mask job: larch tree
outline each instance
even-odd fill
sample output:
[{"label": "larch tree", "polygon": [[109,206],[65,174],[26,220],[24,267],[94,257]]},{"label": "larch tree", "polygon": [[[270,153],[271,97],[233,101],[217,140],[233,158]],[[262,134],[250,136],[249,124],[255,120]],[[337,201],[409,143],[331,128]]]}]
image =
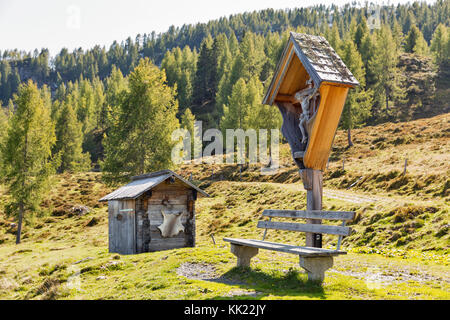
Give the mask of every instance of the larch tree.
[{"label": "larch tree", "polygon": [[249,87],[244,79],[245,78],[240,78],[233,86],[231,95],[229,99],[228,104],[224,106],[224,114],[221,120],[220,126],[225,137],[224,142],[227,146],[227,153],[229,151],[228,146],[232,146],[237,148],[238,153],[243,152],[245,150],[249,151],[248,148],[244,148],[238,144],[234,137],[232,137],[233,141],[228,141],[226,133],[227,129],[241,129],[245,131],[251,127],[249,122],[251,109],[254,99],[250,92]]},{"label": "larch tree", "polygon": [[261,129],[279,129],[282,124],[282,117],[277,107],[262,104],[264,89],[262,84],[256,76],[250,79],[247,85],[247,99],[249,104],[247,120],[246,122],[248,127],[256,130]]},{"label": "larch tree", "polygon": [[405,51],[410,53],[414,53],[422,55],[427,55],[429,52],[428,44],[427,43],[423,36],[422,32],[415,25],[413,26],[412,26],[405,40]]},{"label": "larch tree", "polygon": [[384,25],[376,34],[374,53],[373,57],[369,61],[369,68],[374,78],[374,82],[373,87],[375,100],[379,111],[384,109],[385,115],[390,116],[390,102],[399,103],[404,103],[406,92],[404,89],[404,78],[399,68],[397,67],[399,58],[399,52],[392,37],[389,27]]},{"label": "larch tree", "polygon": [[173,167],[171,156],[172,149],[176,143],[172,139],[172,132],[180,127],[176,116],[178,109],[178,103],[175,98],[175,90],[167,85],[165,72],[154,66],[147,57],[141,60],[139,64],[129,76],[129,90],[123,93],[120,98],[119,107],[114,113],[112,119],[112,126],[104,140],[105,158],[101,163],[103,171],[103,178],[106,183],[111,184],[129,181],[132,176],[146,173],[152,171],[166,169]]},{"label": "larch tree", "polygon": [[60,159],[60,165],[58,169],[59,172],[77,172],[89,169],[91,161],[88,153],[83,153],[82,147],[83,139],[83,133],[81,128],[81,124],[77,121],[76,115],[70,103],[64,103],[56,123],[55,129],[56,137],[56,143],[54,149],[54,153],[57,154]]},{"label": "larch tree", "polygon": [[233,85],[232,92],[227,105],[224,106],[224,114],[221,120],[221,128],[224,132],[227,129],[233,129],[238,128],[243,129],[247,129],[247,123],[248,117],[250,110],[250,101],[249,101],[247,84],[243,78],[241,78]]},{"label": "larch tree", "polygon": [[[8,117],[6,108],[3,108],[0,102],[0,146],[3,145],[4,142],[7,136],[8,130]],[[2,156],[0,151],[0,162],[2,162]]]},{"label": "larch tree", "polygon": [[177,98],[179,102],[180,112],[181,114],[186,108],[191,107],[194,76],[196,72],[197,58],[196,52],[192,50],[187,46],[182,50],[178,47],[166,52],[161,64],[161,68],[165,70],[168,84],[173,87],[177,88]]},{"label": "larch tree", "polygon": [[434,56],[437,65],[441,65],[449,62],[450,54],[450,37],[448,31],[450,29],[441,23],[437,27],[433,35],[431,42],[431,50]]},{"label": "larch tree", "polygon": [[191,152],[188,154],[192,156],[192,150],[194,150],[195,140],[195,135],[198,134],[202,134],[196,131],[197,130],[198,130],[195,126],[196,119],[189,108],[186,108],[186,109],[182,115],[181,118],[180,124],[182,129],[184,129],[188,131],[190,135],[190,144]]},{"label": "larch tree", "polygon": [[339,48],[341,41],[341,40],[338,27],[336,21],[334,21],[331,28],[326,36],[327,39],[332,48],[336,50]]},{"label": "larch tree", "polygon": [[11,199],[7,207],[7,211],[18,215],[18,226],[16,240],[17,245],[21,240],[21,233],[23,220],[25,213],[32,213],[36,211],[48,186],[49,178],[54,172],[56,162],[52,156],[52,148],[55,143],[54,125],[50,116],[50,109],[46,105],[41,93],[34,82],[30,80],[26,83],[21,85],[15,98],[16,110],[9,121],[7,137],[1,147],[3,161],[1,165],[3,179],[8,189]]},{"label": "larch tree", "polygon": [[120,97],[128,88],[128,83],[127,78],[125,78],[120,70],[113,65],[110,76],[106,79],[105,98],[105,106],[102,112],[101,116],[103,125],[103,129],[105,132],[108,131],[112,124],[110,123],[114,120],[111,119],[113,113],[117,114],[117,110],[119,109]]},{"label": "larch tree", "polygon": [[359,82],[360,86],[350,90],[346,101],[344,107],[341,118],[341,127],[347,130],[347,138],[349,147],[353,146],[351,130],[364,124],[365,120],[370,116],[370,109],[372,102],[372,90],[366,90],[365,75],[365,68],[361,57],[354,42],[347,40],[343,44],[340,54],[341,57],[352,73]]}]

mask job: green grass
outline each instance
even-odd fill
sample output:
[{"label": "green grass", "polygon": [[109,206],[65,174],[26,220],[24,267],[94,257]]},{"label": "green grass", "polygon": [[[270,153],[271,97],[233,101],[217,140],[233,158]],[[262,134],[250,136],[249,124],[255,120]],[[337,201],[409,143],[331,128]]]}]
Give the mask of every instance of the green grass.
[{"label": "green grass", "polygon": [[[107,250],[107,232],[106,207],[95,208],[85,216],[49,216],[26,228],[27,236],[19,246],[13,245],[13,235],[9,233],[7,241],[0,246],[0,299],[245,299],[449,299],[448,270],[449,262],[447,250],[421,251],[387,244],[371,247],[356,245],[358,238],[346,237],[344,247],[349,250],[349,254],[335,259],[335,266],[327,274],[325,283],[321,286],[307,282],[307,277],[295,256],[262,250],[252,261],[252,269],[235,269],[235,257],[230,253],[228,244],[222,241],[222,237],[229,236],[261,239],[262,230],[255,228],[262,210],[267,207],[288,208],[301,208],[305,206],[304,193],[298,185],[283,185],[274,183],[214,182],[206,189],[213,197],[209,199],[199,199],[197,203],[197,247],[127,256],[111,255]],[[376,223],[377,228],[394,225],[385,219],[394,219],[398,212],[386,218],[375,216],[381,211],[374,206],[363,204],[364,214],[360,214],[359,221],[353,227],[358,230],[355,237],[369,234],[364,230]],[[177,274],[177,269],[184,263],[212,266],[217,281],[195,280]],[[288,243],[304,243],[304,237],[300,233],[268,231],[267,240]],[[326,198],[327,207],[345,210],[359,210],[358,205],[336,199]],[[399,279],[383,282],[370,280],[371,276],[381,270],[397,274],[397,278],[407,275],[406,280]],[[336,237],[324,237],[325,247],[335,246]],[[93,227],[86,227],[94,217],[100,222]],[[420,274],[422,278],[407,279],[411,273]],[[399,211],[406,219],[410,211]],[[212,244],[211,234],[215,236],[216,246]],[[427,218],[422,228],[429,228]]]},{"label": "green grass", "polygon": [[[381,269],[385,272],[402,270],[408,274],[415,270],[420,274],[432,275],[436,278],[445,278],[448,269],[432,260],[423,265],[423,261],[384,257],[376,254],[351,254],[336,259],[334,268],[328,272],[324,284],[320,285],[307,282],[307,277],[298,266],[298,259],[289,255],[263,251],[252,260],[252,268],[235,268],[235,257],[229,253],[228,247],[220,245],[215,247],[204,243],[195,248],[188,248],[130,256],[121,256],[107,253],[106,248],[70,247],[56,253],[47,246],[36,244],[20,245],[22,252],[17,253],[12,246],[1,248],[1,275],[0,298],[5,299],[168,299],[172,300],[185,299],[238,299],[450,299],[448,280],[419,282],[407,280],[386,284],[366,280],[344,273],[366,271],[374,273],[368,267]],[[200,264],[213,266],[220,279],[215,281],[189,279],[176,273],[182,263]]]}]

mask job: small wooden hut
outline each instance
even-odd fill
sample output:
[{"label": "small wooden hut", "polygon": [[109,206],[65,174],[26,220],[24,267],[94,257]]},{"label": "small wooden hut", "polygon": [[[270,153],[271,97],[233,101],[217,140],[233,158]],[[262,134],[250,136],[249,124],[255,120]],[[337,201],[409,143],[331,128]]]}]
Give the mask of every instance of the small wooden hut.
[{"label": "small wooden hut", "polygon": [[348,90],[359,84],[340,58],[329,44],[324,37],[291,32],[289,41],[282,55],[263,103],[271,105],[276,104],[283,117],[282,133],[289,142],[293,156],[300,169],[306,168],[325,171],[332,144],[347,96]]},{"label": "small wooden hut", "polygon": [[204,196],[209,197],[209,195],[191,183],[169,169],[149,174],[133,177],[131,182],[100,199],[101,202],[108,202],[109,248],[109,253],[132,254],[195,246],[195,202],[198,196]]}]

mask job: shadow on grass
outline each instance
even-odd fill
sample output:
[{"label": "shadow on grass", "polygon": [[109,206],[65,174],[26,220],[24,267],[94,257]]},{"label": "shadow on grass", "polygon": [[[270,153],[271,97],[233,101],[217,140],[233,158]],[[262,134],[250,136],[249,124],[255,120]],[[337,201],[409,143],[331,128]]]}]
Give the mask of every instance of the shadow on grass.
[{"label": "shadow on grass", "polygon": [[[231,285],[237,285],[242,291],[241,295],[238,290],[233,290],[237,293],[231,295],[214,297],[213,299],[221,300],[230,299],[260,299],[270,295],[274,297],[292,296],[317,299],[326,299],[326,296],[320,283],[307,281],[307,275],[291,268],[288,272],[274,271],[269,273],[263,271],[258,268],[253,269],[246,267],[234,267],[228,271],[219,278],[208,280]],[[256,292],[247,292],[252,289]]]}]

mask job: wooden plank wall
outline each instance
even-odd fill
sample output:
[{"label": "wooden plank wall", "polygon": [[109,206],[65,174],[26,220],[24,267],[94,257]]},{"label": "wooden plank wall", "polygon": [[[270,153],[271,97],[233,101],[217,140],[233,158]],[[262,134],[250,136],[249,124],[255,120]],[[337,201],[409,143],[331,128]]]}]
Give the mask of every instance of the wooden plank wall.
[{"label": "wooden plank wall", "polygon": [[[177,181],[172,184],[165,182],[156,187],[152,191],[152,196],[148,200],[148,209],[150,242],[148,248],[149,252],[179,248],[195,245],[195,231],[195,217],[193,205],[191,210],[188,210],[188,197],[191,198],[192,190],[188,188],[181,182]],[[170,238],[163,238],[158,228],[163,222],[162,209],[168,214],[172,213],[174,214],[182,212],[181,222],[185,228],[185,232],[180,232],[177,236]]]},{"label": "wooden plank wall", "polygon": [[149,244],[151,240],[150,235],[150,224],[148,214],[147,212],[148,208],[148,199],[151,194],[145,194],[136,200],[136,252],[139,253],[149,252]]}]

